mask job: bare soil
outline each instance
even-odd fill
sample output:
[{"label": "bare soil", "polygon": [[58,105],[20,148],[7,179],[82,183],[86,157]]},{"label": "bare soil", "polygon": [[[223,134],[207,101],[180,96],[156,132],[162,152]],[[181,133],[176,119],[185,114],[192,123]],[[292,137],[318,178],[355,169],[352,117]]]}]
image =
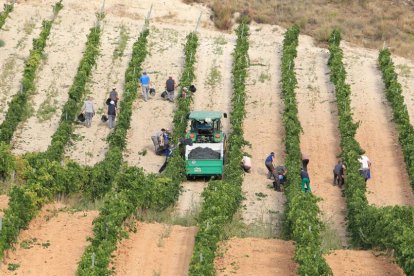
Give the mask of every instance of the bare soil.
[{"label": "bare soil", "polygon": [[300,121],[304,132],[301,136],[301,151],[309,155],[310,161],[308,167],[308,171],[311,181],[311,188],[313,193],[323,200],[319,202],[319,206],[323,214],[323,220],[334,230],[342,245],[346,245],[346,223],[345,219],[346,209],[346,204],[340,188],[333,185],[333,169],[337,161],[336,156],[340,154],[337,110],[336,106],[334,90],[329,78],[329,70],[327,66],[329,55],[328,51],[324,49],[316,47],[313,42],[312,38],[305,36],[300,36],[298,50],[298,55],[295,61],[295,66],[298,82],[298,87],[296,91]]},{"label": "bare soil", "polygon": [[217,275],[241,275],[245,276],[264,275],[297,275],[297,265],[293,260],[294,250],[294,246],[292,242],[277,240],[268,240],[253,238],[246,238],[242,239],[236,238],[231,239],[220,243],[219,254],[215,261],[215,264]]},{"label": "bare soil", "polygon": [[[242,212],[243,221],[247,224],[270,224],[275,233],[279,233],[281,226],[281,218],[284,211],[285,197],[283,193],[274,191],[272,185],[272,180],[267,179],[267,169],[264,164],[265,158],[272,152],[276,153],[275,162],[278,166],[284,163],[284,145],[283,141],[284,133],[282,121],[283,106],[279,82],[280,78],[280,64],[283,34],[284,30],[275,26],[251,24],[250,29],[250,39],[249,52],[250,64],[247,81],[246,92],[247,96],[246,105],[246,117],[244,121],[244,138],[251,143],[251,147],[246,147],[245,151],[251,156],[252,168],[250,172],[245,174],[242,188],[246,198],[245,206]],[[263,32],[270,34],[264,36]]]},{"label": "bare soil", "polygon": [[356,137],[361,146],[366,152],[372,163],[371,178],[367,183],[367,197],[369,202],[378,206],[393,205],[414,205],[414,198],[412,190],[410,186],[395,125],[392,119],[391,109],[385,97],[384,86],[378,66],[377,60],[378,52],[359,48],[354,48],[345,43],[342,46],[344,53],[344,61],[347,71],[347,81],[351,87],[351,105],[354,112],[354,121],[360,121],[360,125],[357,131]]},{"label": "bare soil", "polygon": [[195,227],[188,227],[160,224],[155,224],[137,223],[137,229],[136,233],[130,233],[129,238],[121,241],[115,254],[114,263],[115,271],[115,275],[146,275],[150,276],[157,275],[188,275],[188,270],[194,245],[194,240],[197,230]]},{"label": "bare soil", "polygon": [[9,197],[6,195],[0,195],[0,217],[3,217],[4,212],[7,207],[8,209]]},{"label": "bare soil", "polygon": [[368,251],[344,250],[336,250],[325,257],[328,264],[331,268],[334,275],[355,276],[390,276],[405,275],[402,270],[395,264],[391,258]]},{"label": "bare soil", "polygon": [[[31,221],[27,230],[23,230],[19,236],[15,251],[11,250],[7,251],[4,259],[0,266],[0,275],[74,275],[76,271],[78,263],[88,243],[86,238],[92,234],[92,221],[99,213],[95,211],[83,212],[74,212],[72,213],[59,211],[64,205],[57,203],[45,206],[38,217]],[[16,271],[9,271],[7,265],[12,263],[21,265]]]},{"label": "bare soil", "polygon": [[29,52],[32,47],[32,39],[38,37],[41,30],[41,23],[43,19],[49,19],[52,14],[52,8],[46,5],[41,7],[26,4],[24,5],[16,4],[12,13],[10,13],[3,28],[0,31],[0,39],[4,41],[5,45],[1,47],[0,64],[0,123],[3,122],[8,109],[9,103],[13,96],[21,89],[20,85],[23,75],[24,63],[25,59],[29,56]]}]

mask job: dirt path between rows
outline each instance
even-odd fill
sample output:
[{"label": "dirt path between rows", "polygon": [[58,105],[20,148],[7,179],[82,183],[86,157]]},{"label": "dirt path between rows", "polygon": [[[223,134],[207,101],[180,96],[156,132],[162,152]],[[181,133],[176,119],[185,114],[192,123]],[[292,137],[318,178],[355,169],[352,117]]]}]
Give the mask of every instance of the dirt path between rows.
[{"label": "dirt path between rows", "polygon": [[36,79],[36,84],[37,94],[32,97],[31,101],[31,105],[33,109],[33,115],[26,121],[20,125],[13,138],[14,153],[19,154],[35,151],[45,151],[50,143],[51,137],[59,125],[61,110],[68,97],[68,92],[72,84],[85,48],[86,37],[94,23],[94,18],[87,11],[76,11],[66,7],[61,10],[57,19],[51,31],[49,42],[45,49],[47,57],[43,64],[43,68]]},{"label": "dirt path between rows", "polygon": [[277,240],[268,240],[253,238],[247,238],[241,239],[237,238],[233,238],[227,241],[221,242],[219,250],[220,254],[215,260],[215,264],[217,275],[241,275],[245,276],[266,275],[281,275],[285,276],[292,275],[297,275],[297,270],[298,266],[293,260],[294,250],[294,246],[292,242]]},{"label": "dirt path between rows", "polygon": [[[41,214],[31,221],[27,230],[23,230],[19,236],[15,251],[7,251],[4,259],[0,266],[0,275],[74,275],[76,271],[78,263],[88,243],[86,238],[92,234],[92,221],[98,215],[98,211],[78,212],[70,213],[64,212],[60,212],[59,208],[65,207],[62,204],[56,203],[45,206],[42,210]],[[8,270],[9,264],[17,264],[20,266],[14,271]]]},{"label": "dirt path between rows", "polygon": [[166,156],[156,156],[151,138],[155,133],[163,128],[171,130],[173,114],[176,105],[159,97],[165,88],[165,81],[171,75],[178,82],[183,68],[184,60],[183,43],[185,43],[185,36],[190,32],[186,30],[177,31],[170,26],[168,27],[151,27],[148,40],[149,52],[143,66],[143,70],[147,71],[153,85],[158,93],[146,102],[143,100],[141,88],[138,88],[138,98],[133,108],[131,123],[131,128],[128,132],[127,148],[124,153],[124,158],[131,165],[141,167],[148,172],[157,173],[164,162]]},{"label": "dirt path between rows", "polygon": [[390,276],[405,275],[401,268],[393,262],[391,258],[377,254],[376,255],[370,251],[342,250],[337,250],[324,257],[331,268],[334,275],[351,276]]},{"label": "dirt path between rows", "polygon": [[342,47],[344,51],[344,61],[347,71],[347,81],[351,87],[351,105],[354,112],[354,121],[360,121],[360,125],[357,131],[356,137],[361,146],[366,152],[372,163],[371,178],[367,183],[367,197],[369,202],[377,206],[394,205],[414,205],[414,198],[412,190],[410,186],[395,125],[392,121],[392,117],[391,110],[385,97],[384,86],[378,66],[377,61],[378,52],[359,48],[352,48],[345,43]]},{"label": "dirt path between rows", "polygon": [[195,227],[187,227],[159,224],[148,224],[138,223],[136,233],[131,233],[128,239],[121,241],[115,254],[114,263],[115,271],[115,275],[123,275],[127,276],[134,275],[146,276],[161,275],[188,275],[188,271],[194,245],[195,236],[197,231]]},{"label": "dirt path between rows", "polygon": [[[282,121],[283,105],[280,88],[280,68],[283,34],[284,30],[278,27],[269,25],[260,25],[252,24],[250,28],[249,54],[250,65],[246,82],[246,117],[244,121],[244,138],[251,143],[251,147],[245,147],[246,152],[251,155],[252,167],[251,172],[245,174],[242,188],[246,198],[245,207],[242,211],[243,220],[247,224],[264,224],[271,227],[273,233],[277,234],[281,231],[282,216],[284,211],[285,197],[283,193],[274,191],[272,187],[272,180],[267,179],[267,170],[264,164],[264,160],[271,151],[276,153],[275,164],[282,165],[284,161],[284,146],[283,142],[284,132]],[[264,32],[271,35],[263,35]]]},{"label": "dirt path between rows", "polygon": [[347,243],[345,214],[346,216],[346,203],[340,188],[333,185],[333,169],[337,161],[336,156],[340,153],[337,110],[336,106],[334,90],[329,78],[329,70],[327,64],[329,54],[327,50],[315,47],[312,38],[305,36],[300,36],[299,40],[298,53],[295,63],[296,72],[298,81],[298,87],[296,91],[298,104],[299,117],[303,131],[301,138],[301,150],[309,156],[310,160],[308,167],[308,171],[311,181],[311,189],[314,194],[323,199],[318,204],[323,214],[323,221],[334,230],[335,236],[339,238],[340,245],[345,246]]},{"label": "dirt path between rows", "polygon": [[[115,87],[118,92],[119,98],[122,99],[125,79],[125,72],[132,55],[132,46],[136,39],[138,31],[135,30],[142,28],[143,21],[139,23],[126,19],[120,20],[114,16],[108,15],[104,19],[101,43],[101,55],[98,60],[96,69],[93,71],[92,80],[87,86],[87,90],[90,96],[92,96],[96,114],[93,118],[91,127],[88,128],[83,125],[78,125],[73,133],[80,138],[78,141],[74,141],[74,146],[67,148],[67,154],[73,159],[82,164],[93,165],[103,159],[108,148],[107,139],[110,130],[106,123],[101,122],[101,116],[107,113],[107,109],[106,100],[109,96],[109,92]],[[114,58],[114,51],[119,47],[121,39],[121,28],[125,29],[127,33],[125,50],[123,55],[118,58]]]},{"label": "dirt path between rows", "polygon": [[0,38],[5,44],[0,49],[1,53],[0,58],[0,123],[2,123],[8,110],[9,103],[13,96],[21,89],[20,85],[23,75],[24,63],[27,58],[32,47],[32,40],[40,35],[41,27],[41,23],[43,19],[49,19],[52,15],[52,8],[48,6],[44,7],[36,7],[36,6],[16,4],[13,11],[9,15],[4,26],[0,31]]},{"label": "dirt path between rows", "polygon": [[0,217],[3,217],[4,215],[4,210],[8,208],[9,198],[7,195],[0,195]]},{"label": "dirt path between rows", "polygon": [[[232,58],[231,54],[234,48],[235,42],[235,37],[230,34],[203,31],[199,36],[199,44],[196,57],[197,60],[195,72],[196,79],[194,83],[197,89],[196,93],[193,96],[193,103],[190,110],[199,111],[218,111],[230,114],[231,108],[232,83],[231,78]],[[176,211],[179,215],[194,214],[199,211],[202,199],[201,194],[204,189],[208,184],[207,180],[196,180],[192,181],[184,181],[182,184],[182,192],[177,202]],[[223,131],[228,134],[230,129],[229,124],[229,118],[222,118]]]}]

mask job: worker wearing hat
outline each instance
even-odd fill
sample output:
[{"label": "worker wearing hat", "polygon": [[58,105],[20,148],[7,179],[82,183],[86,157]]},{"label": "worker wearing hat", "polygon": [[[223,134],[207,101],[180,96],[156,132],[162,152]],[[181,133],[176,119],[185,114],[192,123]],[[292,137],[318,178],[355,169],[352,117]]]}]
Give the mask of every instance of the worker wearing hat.
[{"label": "worker wearing hat", "polygon": [[116,108],[117,110],[116,106],[115,101],[111,100],[108,105],[108,113],[107,111],[108,117],[108,125],[110,129],[114,128],[115,126]]},{"label": "worker wearing hat", "polygon": [[117,106],[117,103],[119,99],[118,94],[117,90],[116,92],[116,87],[113,87],[111,91],[109,96],[110,100],[114,101],[116,106]]}]

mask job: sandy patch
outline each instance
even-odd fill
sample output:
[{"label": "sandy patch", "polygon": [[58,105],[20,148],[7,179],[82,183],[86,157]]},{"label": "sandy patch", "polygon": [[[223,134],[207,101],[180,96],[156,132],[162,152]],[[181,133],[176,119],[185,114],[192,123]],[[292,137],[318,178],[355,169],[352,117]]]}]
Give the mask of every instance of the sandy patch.
[{"label": "sandy patch", "polygon": [[342,250],[337,250],[324,257],[331,268],[334,275],[359,276],[388,276],[405,275],[400,267],[394,263],[392,261],[389,257],[383,256],[376,256],[370,251]]},{"label": "sandy patch", "polygon": [[8,208],[9,198],[7,195],[0,195],[0,217],[3,217],[5,209],[7,209]]},{"label": "sandy patch", "polygon": [[[120,20],[111,16],[106,16],[104,22],[101,43],[101,54],[97,62],[97,66],[93,72],[92,80],[87,86],[87,90],[93,98],[96,114],[93,118],[91,127],[88,128],[83,125],[77,125],[74,134],[79,137],[79,140],[74,142],[73,146],[67,148],[67,154],[73,159],[82,164],[93,165],[103,159],[108,148],[106,139],[110,131],[106,123],[100,121],[102,115],[107,113],[107,109],[106,100],[112,87],[116,87],[120,98],[122,100],[123,87],[125,80],[125,72],[132,55],[132,45],[136,40],[135,29],[143,27],[129,20]],[[120,29],[122,25],[127,29],[129,38],[125,48],[124,55],[120,58],[114,59],[113,54],[118,44],[120,37]]]},{"label": "sandy patch", "polygon": [[9,102],[12,98],[20,89],[20,83],[23,77],[24,63],[25,59],[29,56],[29,52],[32,47],[32,42],[33,38],[37,38],[41,30],[41,23],[43,19],[49,19],[52,15],[52,8],[48,6],[40,7],[36,7],[29,5],[21,5],[17,4],[9,15],[4,26],[0,31],[0,39],[4,41],[5,45],[0,48],[1,55],[0,56],[0,123],[3,122],[8,109]]},{"label": "sandy patch", "polygon": [[414,197],[409,182],[404,161],[395,126],[392,120],[391,110],[385,97],[384,86],[378,66],[377,60],[378,52],[359,48],[350,48],[345,42],[342,47],[344,51],[344,61],[347,71],[347,82],[350,84],[352,92],[351,97],[351,105],[354,112],[353,120],[362,122],[357,131],[356,137],[372,163],[371,178],[367,184],[367,197],[369,202],[378,206],[391,205],[414,205]]},{"label": "sandy patch", "polygon": [[[283,193],[274,191],[272,187],[272,181],[266,178],[267,170],[264,164],[264,160],[271,151],[276,153],[276,164],[283,164],[283,154],[284,150],[283,137],[284,130],[282,122],[283,105],[280,93],[280,63],[283,35],[283,30],[275,26],[265,25],[251,25],[250,32],[251,32],[249,54],[251,64],[249,68],[246,90],[247,97],[246,104],[246,117],[244,121],[244,138],[251,143],[251,148],[246,147],[247,153],[251,155],[252,165],[251,173],[245,174],[243,185],[243,191],[246,197],[245,208],[242,213],[243,219],[247,224],[256,223],[272,224],[278,233],[281,226],[281,218],[284,209],[285,197]],[[267,32],[272,35],[262,35]]]},{"label": "sandy patch", "polygon": [[295,63],[296,72],[298,81],[297,97],[299,114],[299,118],[303,129],[303,133],[301,137],[301,147],[303,152],[309,155],[310,159],[308,170],[311,180],[311,184],[312,192],[323,200],[318,203],[324,216],[323,217],[324,221],[331,226],[339,237],[342,245],[346,245],[346,224],[345,220],[346,204],[341,191],[338,186],[333,186],[333,175],[332,171],[337,161],[336,156],[340,153],[339,142],[338,121],[334,90],[329,78],[329,70],[327,66],[329,55],[328,50],[315,47],[311,38],[306,36],[300,36],[299,40],[298,53]]},{"label": "sandy patch", "polygon": [[[16,251],[7,251],[6,256],[0,267],[1,275],[74,275],[77,268],[77,264],[81,257],[88,243],[86,238],[92,234],[92,221],[98,214],[98,211],[67,213],[58,211],[58,208],[65,207],[60,204],[51,204],[43,208],[40,215],[30,222],[28,229],[21,232],[16,247]],[[15,271],[8,271],[8,265],[9,263],[20,264],[19,268]]]},{"label": "sandy patch", "polygon": [[243,239],[233,238],[222,243],[218,251],[223,253],[222,257],[216,258],[215,264],[217,275],[241,275],[245,276],[264,275],[296,275],[297,265],[292,259],[294,254],[294,246],[291,242],[279,240],[266,240],[254,238],[247,238]]},{"label": "sandy patch", "polygon": [[173,225],[155,224],[149,224],[137,223],[137,233],[131,233],[128,239],[122,241],[118,246],[115,256],[114,264],[116,275],[146,275],[150,276],[155,275],[188,275],[188,271],[194,245],[194,239],[197,231],[195,227],[185,227]]},{"label": "sandy patch", "polygon": [[[35,151],[45,151],[50,143],[51,137],[56,130],[59,124],[61,113],[61,109],[68,98],[68,92],[72,84],[85,47],[86,37],[89,31],[89,28],[93,26],[94,18],[87,12],[76,12],[65,7],[60,13],[51,31],[49,42],[46,47],[47,58],[43,65],[43,69],[38,74],[36,81],[37,94],[32,97],[32,107],[35,113],[28,120],[20,125],[13,138],[14,153],[19,154]],[[48,99],[51,106],[56,109],[51,118],[41,122],[39,115],[43,111]]]}]

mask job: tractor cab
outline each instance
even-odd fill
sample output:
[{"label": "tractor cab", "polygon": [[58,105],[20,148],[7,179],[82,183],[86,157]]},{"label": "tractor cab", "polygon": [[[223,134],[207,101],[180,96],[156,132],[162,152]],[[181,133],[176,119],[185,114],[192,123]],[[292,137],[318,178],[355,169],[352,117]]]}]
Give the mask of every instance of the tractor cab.
[{"label": "tractor cab", "polygon": [[186,138],[191,139],[193,143],[218,143],[222,142],[225,138],[225,134],[222,132],[221,117],[227,118],[227,114],[219,112],[199,111],[195,111],[190,113],[188,117],[189,121],[189,131],[187,131]]}]

